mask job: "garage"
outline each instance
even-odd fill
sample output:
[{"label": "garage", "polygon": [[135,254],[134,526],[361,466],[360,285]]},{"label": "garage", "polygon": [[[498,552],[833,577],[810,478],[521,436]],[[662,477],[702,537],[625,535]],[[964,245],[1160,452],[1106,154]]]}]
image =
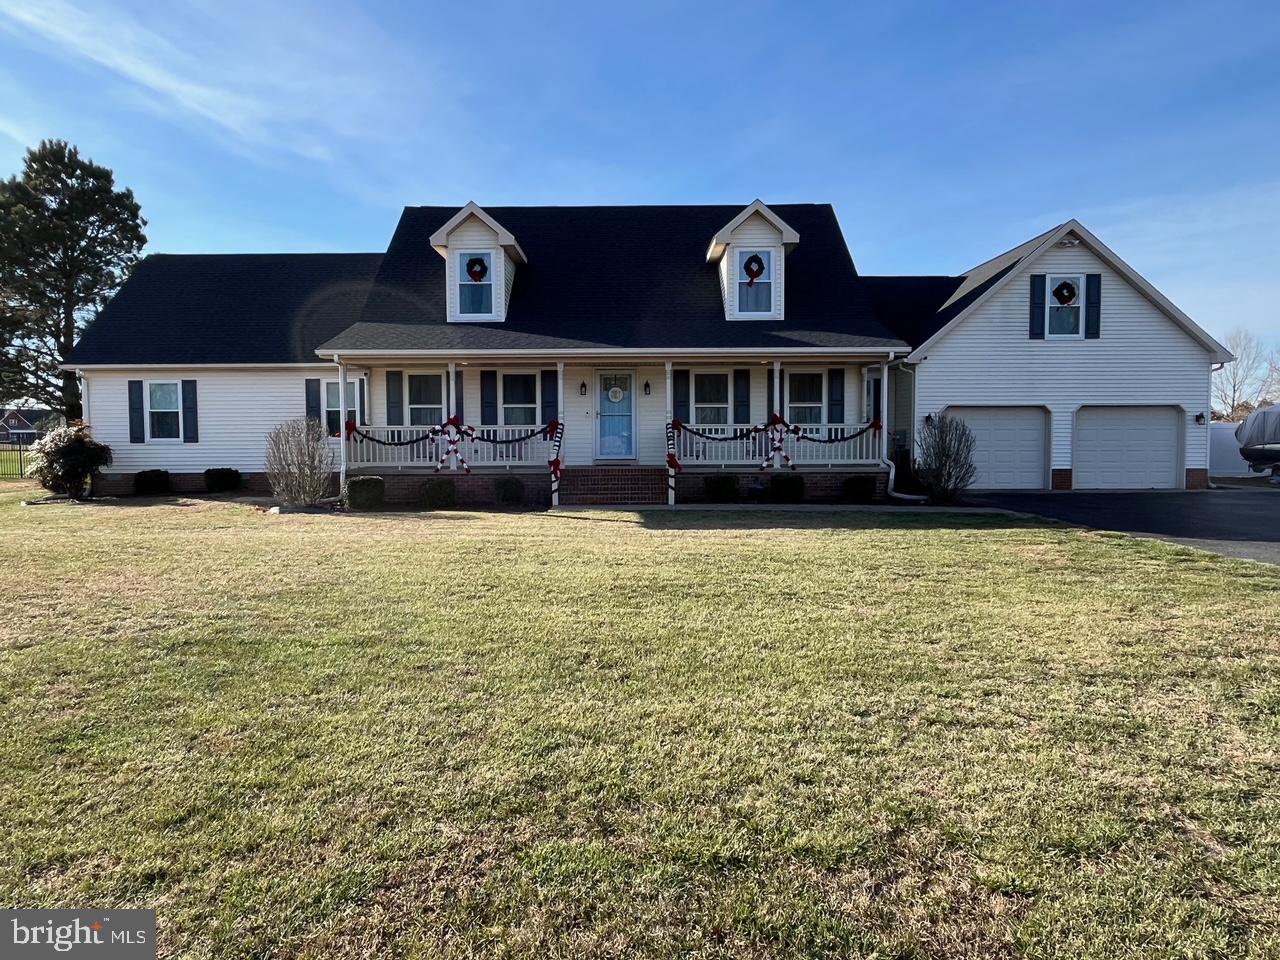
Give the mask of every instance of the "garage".
[{"label": "garage", "polygon": [[1076,489],[1165,489],[1178,487],[1180,439],[1180,410],[1166,406],[1085,406],[1077,412],[1075,426],[1073,484]]},{"label": "garage", "polygon": [[1041,407],[951,407],[946,412],[963,420],[975,436],[974,461],[977,471],[973,487],[977,489],[1044,489],[1047,485],[1047,413]]}]

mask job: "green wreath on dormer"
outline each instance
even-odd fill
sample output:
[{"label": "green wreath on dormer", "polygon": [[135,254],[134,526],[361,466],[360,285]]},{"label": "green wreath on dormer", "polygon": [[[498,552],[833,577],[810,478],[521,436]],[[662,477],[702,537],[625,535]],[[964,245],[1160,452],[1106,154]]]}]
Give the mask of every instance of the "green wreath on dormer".
[{"label": "green wreath on dormer", "polygon": [[479,256],[475,256],[466,261],[465,270],[472,282],[479,283],[483,281],[487,275],[488,271],[488,266],[484,258]]},{"label": "green wreath on dormer", "polygon": [[747,284],[749,288],[752,287],[755,281],[765,274],[766,267],[762,257],[758,254],[752,254],[743,261],[743,270],[748,278]]},{"label": "green wreath on dormer", "polygon": [[1062,280],[1051,293],[1060,306],[1066,306],[1074,304],[1077,300],[1078,296],[1078,290],[1076,284],[1067,280]]}]

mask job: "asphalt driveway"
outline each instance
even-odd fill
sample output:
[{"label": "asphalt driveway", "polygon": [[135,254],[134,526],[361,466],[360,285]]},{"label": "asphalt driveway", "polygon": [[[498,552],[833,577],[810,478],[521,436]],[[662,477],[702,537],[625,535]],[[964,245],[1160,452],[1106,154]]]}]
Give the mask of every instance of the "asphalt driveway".
[{"label": "asphalt driveway", "polygon": [[1280,489],[1257,488],[1187,492],[1172,491],[1110,492],[1007,492],[976,493],[970,498],[975,502],[1036,515],[1091,528],[1118,531],[1164,539],[1230,556],[1280,564]]}]

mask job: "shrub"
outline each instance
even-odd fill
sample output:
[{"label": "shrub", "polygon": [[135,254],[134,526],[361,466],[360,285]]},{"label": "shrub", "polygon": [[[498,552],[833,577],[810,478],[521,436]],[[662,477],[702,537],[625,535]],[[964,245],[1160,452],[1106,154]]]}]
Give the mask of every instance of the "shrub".
[{"label": "shrub", "polygon": [[204,477],[206,489],[209,493],[215,493],[232,491],[241,487],[242,479],[240,472],[233,468],[212,468],[204,471]]},{"label": "shrub", "polygon": [[430,510],[443,510],[457,508],[457,493],[455,484],[451,478],[437,477],[424,482],[420,488],[419,501],[421,506]]},{"label": "shrub", "polygon": [[522,506],[525,502],[524,484],[520,479],[513,477],[500,477],[495,480],[494,488],[496,504],[503,506]]},{"label": "shrub", "polygon": [[172,493],[171,480],[169,471],[160,469],[138,471],[134,477],[134,494],[140,496],[160,496]]},{"label": "shrub", "polygon": [[93,439],[88,424],[79,424],[55,428],[33,444],[30,451],[30,462],[26,474],[52,493],[65,495],[78,500],[88,496],[91,482],[101,468],[112,465],[112,452],[109,446]]},{"label": "shrub", "polygon": [[769,500],[775,503],[798,503],[804,501],[804,476],[791,472],[785,473],[775,473],[771,475],[769,485]]},{"label": "shrub", "polygon": [[925,420],[919,435],[919,456],[916,473],[934,501],[945,503],[955,502],[963,491],[971,485],[976,475],[973,457],[975,442],[974,436],[964,421],[954,417],[939,414]]},{"label": "shrub", "polygon": [[327,496],[335,466],[334,452],[324,429],[319,421],[305,418],[296,418],[279,424],[268,433],[266,442],[265,465],[267,476],[276,497],[286,504],[297,505],[314,505]]},{"label": "shrub", "polygon": [[383,477],[373,476],[355,476],[347,479],[344,500],[349,509],[357,511],[376,510],[383,506],[385,498],[385,483]]},{"label": "shrub", "polygon": [[704,479],[704,499],[711,503],[732,503],[737,502],[739,496],[738,479],[735,474],[717,473],[708,475]]},{"label": "shrub", "polygon": [[849,503],[872,503],[876,498],[876,479],[872,476],[849,476],[843,481],[841,491],[841,501]]}]

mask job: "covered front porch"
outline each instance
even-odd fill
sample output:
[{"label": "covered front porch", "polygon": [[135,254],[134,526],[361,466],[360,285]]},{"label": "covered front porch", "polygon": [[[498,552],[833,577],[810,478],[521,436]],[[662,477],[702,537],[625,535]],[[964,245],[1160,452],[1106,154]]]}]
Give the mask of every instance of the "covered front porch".
[{"label": "covered front porch", "polygon": [[[708,356],[663,358],[617,355],[586,358],[470,357],[336,357],[334,378],[324,384],[325,420],[338,448],[341,474],[409,472],[545,473],[592,469],[594,475],[661,469],[670,474],[666,502],[675,502],[675,473],[717,471],[881,469],[887,466],[889,434],[885,427],[890,397],[890,354],[773,357]],[[552,484],[552,504],[559,501],[559,482]]]}]

